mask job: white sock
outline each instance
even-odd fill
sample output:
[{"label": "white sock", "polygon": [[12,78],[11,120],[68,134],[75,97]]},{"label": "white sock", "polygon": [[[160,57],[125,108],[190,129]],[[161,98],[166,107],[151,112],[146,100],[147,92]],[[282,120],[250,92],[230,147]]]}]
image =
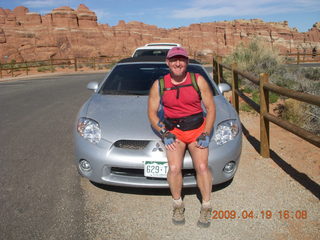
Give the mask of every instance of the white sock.
[{"label": "white sock", "polygon": [[203,201],[202,203],[202,207],[205,208],[211,208],[211,201],[210,200],[208,201]]},{"label": "white sock", "polygon": [[176,200],[174,199],[172,199],[175,206],[176,204],[177,206],[182,204],[183,202],[181,196],[180,198]]}]

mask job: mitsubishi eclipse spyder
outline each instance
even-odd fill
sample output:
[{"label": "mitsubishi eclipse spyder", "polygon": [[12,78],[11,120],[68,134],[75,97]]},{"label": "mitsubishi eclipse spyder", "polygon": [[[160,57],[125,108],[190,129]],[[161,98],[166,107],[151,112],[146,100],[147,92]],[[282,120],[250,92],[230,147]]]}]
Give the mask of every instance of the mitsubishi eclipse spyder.
[{"label": "mitsubishi eclipse spyder", "polygon": [[[152,129],[147,113],[148,105],[148,95],[153,82],[168,73],[169,69],[165,62],[165,57],[136,57],[120,60],[100,83],[91,81],[86,87],[94,92],[81,108],[76,118],[73,134],[75,149],[75,162],[79,172],[83,176],[96,183],[118,186],[149,188],[169,188],[166,178],[168,167],[164,145],[158,133]],[[200,63],[190,59],[187,71],[201,74],[206,80],[211,88],[216,106],[216,118],[213,129],[210,135],[209,154],[208,164],[213,176],[213,184],[225,183],[233,178],[238,167],[242,148],[242,133],[241,124],[237,113],[229,102],[223,97],[223,92],[230,91],[230,86],[224,83],[216,85],[207,71]],[[195,171],[188,151],[186,151],[183,164],[183,187],[196,187]]]}]

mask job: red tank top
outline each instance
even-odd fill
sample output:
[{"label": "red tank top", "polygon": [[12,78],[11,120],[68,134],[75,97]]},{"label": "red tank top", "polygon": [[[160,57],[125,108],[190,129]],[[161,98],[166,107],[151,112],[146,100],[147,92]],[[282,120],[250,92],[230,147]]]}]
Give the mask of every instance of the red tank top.
[{"label": "red tank top", "polygon": [[[179,98],[177,98],[177,89],[173,89],[164,91],[162,98],[162,102],[164,107],[165,118],[179,118],[184,117],[202,112],[201,101],[200,97],[198,93],[192,85],[188,86],[179,88]],[[165,88],[171,88],[175,86],[180,86],[184,85],[192,84],[192,79],[191,81],[190,73],[187,73],[186,81],[181,84],[175,85],[171,82],[171,78],[170,74],[164,75],[164,84]],[[200,74],[196,74],[196,80]]]}]

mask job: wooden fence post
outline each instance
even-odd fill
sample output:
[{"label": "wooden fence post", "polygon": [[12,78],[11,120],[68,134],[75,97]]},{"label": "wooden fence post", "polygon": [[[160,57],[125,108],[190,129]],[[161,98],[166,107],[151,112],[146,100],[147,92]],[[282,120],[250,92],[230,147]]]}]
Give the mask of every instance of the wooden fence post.
[{"label": "wooden fence post", "polygon": [[218,72],[217,68],[218,70],[218,65],[217,61],[215,57],[213,57],[213,73],[212,71],[213,75],[213,79],[216,84],[218,84]]},{"label": "wooden fence post", "polygon": [[51,56],[50,58],[50,64],[51,72],[53,73],[54,72],[53,67],[53,60]]},{"label": "wooden fence post", "polygon": [[27,62],[25,62],[26,66],[26,74],[28,77],[28,73],[29,71]]},{"label": "wooden fence post", "polygon": [[93,57],[93,58],[93,69],[96,70],[96,65],[95,62],[96,64],[95,57]]},{"label": "wooden fence post", "polygon": [[0,62],[0,78],[4,77],[2,75],[2,64]]},{"label": "wooden fence post", "polygon": [[76,72],[78,70],[77,63],[77,58],[74,58],[74,66]]},{"label": "wooden fence post", "polygon": [[222,61],[222,57],[220,56],[218,56],[217,59],[217,76],[218,80],[217,78],[218,82],[216,83],[220,84],[221,82],[221,81],[223,74],[223,69],[221,65],[220,65]]},{"label": "wooden fence post", "polygon": [[238,86],[238,73],[235,71],[237,67],[237,64],[236,63],[232,64],[232,104],[239,115],[239,97],[237,91],[239,89]]},{"label": "wooden fence post", "polygon": [[212,75],[214,82],[216,82],[215,77],[215,58],[213,55],[212,62]]},{"label": "wooden fence post", "polygon": [[297,65],[299,65],[300,61],[300,53],[298,51],[297,56]]},{"label": "wooden fence post", "polygon": [[260,155],[265,158],[269,158],[270,156],[270,149],[269,151],[270,143],[269,124],[269,120],[267,120],[264,116],[264,114],[269,112],[269,91],[264,89],[264,83],[268,82],[269,78],[268,74],[264,73],[263,73],[261,74],[260,75],[260,124]]},{"label": "wooden fence post", "polygon": [[11,62],[11,76],[14,77],[14,64],[15,63]]}]

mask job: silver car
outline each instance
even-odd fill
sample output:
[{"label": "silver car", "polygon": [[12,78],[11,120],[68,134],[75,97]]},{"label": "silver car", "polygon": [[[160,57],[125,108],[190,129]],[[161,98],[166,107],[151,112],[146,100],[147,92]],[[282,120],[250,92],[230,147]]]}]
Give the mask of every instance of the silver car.
[{"label": "silver car", "polygon": [[[152,128],[149,122],[147,112],[147,105],[149,89],[155,80],[170,72],[163,58],[151,57],[147,58],[131,58],[122,60],[118,63],[114,67],[100,84],[96,82],[90,82],[87,87],[94,92],[81,108],[77,116],[74,131],[75,155],[75,162],[81,175],[96,183],[120,186],[151,188],[169,188],[166,179],[166,175],[168,168],[165,149],[160,137]],[[187,70],[191,72],[200,73],[208,82],[212,89],[216,106],[216,118],[209,146],[209,166],[213,176],[213,185],[229,181],[234,177],[239,163],[242,146],[242,135],[241,124],[236,112],[222,94],[222,92],[231,90],[229,86],[225,84],[217,86],[203,66],[198,62],[191,59]],[[183,164],[184,187],[196,187],[195,172],[191,158],[187,150]]]}]

